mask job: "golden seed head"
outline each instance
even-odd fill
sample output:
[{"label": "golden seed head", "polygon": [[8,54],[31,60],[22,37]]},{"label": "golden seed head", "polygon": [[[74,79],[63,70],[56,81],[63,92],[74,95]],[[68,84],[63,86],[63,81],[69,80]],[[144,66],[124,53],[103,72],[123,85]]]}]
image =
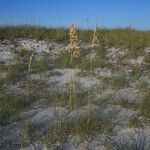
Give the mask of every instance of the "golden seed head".
[{"label": "golden seed head", "polygon": [[68,51],[71,52],[73,57],[78,57],[79,53],[78,41],[77,30],[77,29],[74,23],[72,24],[71,25],[69,31],[70,41],[69,45],[66,47],[70,50]]},{"label": "golden seed head", "polygon": [[28,71],[29,72],[31,72],[32,68],[31,69],[32,62],[34,55],[35,54],[31,54],[30,58],[29,58]]},{"label": "golden seed head", "polygon": [[94,30],[93,38],[92,41],[92,45],[96,45],[99,44],[99,40],[97,36],[97,26]]}]

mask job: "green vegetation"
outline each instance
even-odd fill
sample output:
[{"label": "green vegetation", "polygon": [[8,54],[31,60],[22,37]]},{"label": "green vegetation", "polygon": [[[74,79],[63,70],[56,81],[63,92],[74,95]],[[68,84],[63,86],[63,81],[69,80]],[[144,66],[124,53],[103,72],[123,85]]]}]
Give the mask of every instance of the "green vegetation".
[{"label": "green vegetation", "polygon": [[[104,67],[106,65],[104,61],[105,59],[105,48],[102,46],[98,46],[100,47],[86,49],[82,50],[81,48],[79,57],[75,58],[74,57],[73,64],[71,64],[70,53],[66,51],[62,52],[57,59],[54,60],[53,63],[56,68],[77,68],[81,69],[86,70],[94,69],[98,67]],[[91,51],[93,51],[94,59],[92,59],[90,58],[92,54]],[[88,56],[88,58],[86,57],[84,56]]]},{"label": "green vegetation", "polygon": [[128,125],[129,128],[135,127],[135,128],[140,126],[141,123],[138,117],[139,116],[132,116],[129,118]]},{"label": "green vegetation", "polygon": [[128,86],[128,81],[125,76],[116,76],[112,78],[111,85],[113,89],[118,89],[123,88]]},{"label": "green vegetation", "polygon": [[[54,59],[48,54],[43,52],[39,54],[33,51],[29,51],[22,49],[18,50],[17,47],[11,50],[15,56],[15,61],[11,64],[5,65],[5,63],[0,63],[0,73],[6,73],[6,76],[0,80],[1,88],[0,99],[0,126],[20,119],[19,123],[23,126],[20,130],[20,141],[22,145],[28,145],[38,140],[47,140],[47,144],[49,145],[66,142],[67,136],[78,136],[84,139],[101,134],[108,135],[113,132],[114,127],[118,125],[116,112],[113,111],[107,112],[105,109],[104,114],[97,114],[100,112],[86,112],[86,115],[80,118],[77,116],[74,118],[66,118],[67,114],[64,118],[57,117],[57,111],[56,113],[56,117],[50,124],[45,124],[42,126],[46,126],[46,130],[45,134],[42,138],[38,136],[45,128],[41,127],[38,128],[35,124],[30,123],[25,119],[32,119],[29,117],[21,118],[20,112],[27,110],[29,107],[29,110],[38,108],[43,108],[60,106],[71,111],[75,111],[83,106],[91,105],[100,107],[104,106],[106,109],[110,106],[117,106],[139,112],[140,116],[133,116],[129,119],[127,124],[129,128],[136,127],[140,127],[141,123],[139,117],[143,116],[147,121],[150,117],[150,103],[149,84],[146,80],[141,81],[140,78],[148,73],[143,71],[147,71],[149,67],[149,55],[145,56],[145,62],[139,66],[137,65],[123,64],[131,69],[131,74],[125,73],[121,70],[122,64],[115,64],[108,62],[106,55],[106,48],[111,47],[128,48],[128,54],[124,57],[128,60],[142,54],[144,48],[150,46],[150,31],[139,31],[128,28],[124,29],[98,29],[98,36],[100,40],[100,44],[94,47],[86,43],[91,43],[93,32],[92,30],[78,30],[79,39],[88,47],[85,48],[81,47],[79,56],[71,59],[70,53],[65,49]],[[13,26],[9,27],[0,27],[0,40],[19,38],[31,38],[39,40],[54,40],[58,42],[64,42],[68,43],[69,39],[68,33],[70,29],[64,28],[49,28],[33,26]],[[126,100],[118,101],[120,102],[111,99],[111,90],[110,95],[106,93],[106,98],[101,98],[98,102],[93,99],[109,89],[115,91],[124,88],[131,87],[131,89],[134,85],[145,97],[138,103]],[[66,86],[59,85],[60,81],[63,73],[52,69],[63,69],[65,68],[79,69],[82,71],[77,74],[75,79],[71,79],[62,84]],[[102,82],[95,87],[94,86],[96,85],[84,86],[84,81],[80,81],[80,77],[89,79],[92,81],[93,78]],[[105,77],[105,75],[101,75],[97,77],[99,73],[91,72],[96,68],[104,70],[111,69],[112,76]],[[29,62],[31,54],[33,54],[33,58],[31,64],[31,71],[29,71]],[[118,62],[125,58],[120,58]]]},{"label": "green vegetation", "polygon": [[38,129],[37,125],[34,124],[29,122],[30,121],[25,121],[25,122],[21,128],[20,131],[20,139],[21,145],[25,146],[33,143],[33,141],[37,139],[39,136],[39,127]]},{"label": "green vegetation", "polygon": [[2,40],[6,39],[21,38],[31,38],[41,40],[51,39],[52,40],[65,41],[68,37],[68,30],[64,28],[49,28],[51,29],[43,27],[31,26],[26,25],[24,26],[14,26],[0,27],[0,39]]},{"label": "green vegetation", "polygon": [[149,118],[150,118],[150,93],[148,93],[143,99],[139,106],[139,108],[142,113],[144,117]]},{"label": "green vegetation", "polygon": [[94,112],[90,112],[90,115],[85,116],[84,118],[69,120],[64,121],[58,120],[57,122],[49,126],[49,132],[47,132],[47,138],[49,143],[46,143],[50,145],[55,144],[58,142],[61,143],[65,142],[69,135],[76,136],[80,136],[80,139],[85,139],[91,136],[91,137],[96,135],[100,133],[110,134],[111,133],[113,129],[115,124],[116,114],[110,111],[108,113],[100,115],[95,115]]},{"label": "green vegetation", "polygon": [[22,100],[22,97],[21,99],[22,95],[18,96],[16,96],[12,94],[7,94],[5,92],[1,98],[2,100],[0,102],[0,124],[3,124],[9,117],[11,120],[15,120],[19,118],[19,116],[20,110],[24,108],[28,105],[26,100],[24,97]]},{"label": "green vegetation", "polygon": [[[100,40],[100,42],[107,46],[113,47],[111,46],[126,48],[128,48],[131,50],[132,56],[135,56],[141,53],[142,53],[142,48],[149,46],[150,46],[150,31],[138,31],[130,28],[120,29],[100,29],[96,32]],[[14,26],[0,27],[0,39],[2,40],[6,39],[21,38],[30,38],[44,40],[49,40],[64,41],[68,41],[69,39],[69,34],[68,36],[69,29],[67,28],[49,28],[34,26],[24,25],[26,26]],[[86,30],[80,29],[79,30],[79,39],[83,41],[84,42],[91,42],[93,34],[93,30],[91,29]]]}]

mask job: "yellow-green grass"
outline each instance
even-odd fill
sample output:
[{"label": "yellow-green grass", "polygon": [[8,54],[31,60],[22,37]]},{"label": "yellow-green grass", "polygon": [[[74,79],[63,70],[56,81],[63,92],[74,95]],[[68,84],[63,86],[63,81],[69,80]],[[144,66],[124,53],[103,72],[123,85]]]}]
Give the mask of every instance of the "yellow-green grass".
[{"label": "yellow-green grass", "polygon": [[[132,51],[131,52],[133,55],[141,52],[140,49],[150,45],[150,31],[142,31],[129,28],[125,28],[109,29],[101,28],[103,29],[98,29],[97,33],[99,40],[100,38],[100,43],[103,43],[104,45],[112,47],[112,46],[119,47],[128,48]],[[31,38],[45,40],[68,41],[69,39],[69,29],[63,27],[59,28],[49,27],[50,28],[36,26],[24,25],[22,26],[8,26],[0,27],[0,39],[4,39],[23,38]],[[91,42],[92,40],[93,34],[93,30],[91,29],[85,30],[87,29],[79,29],[78,31],[79,39],[83,41],[84,42]]]}]

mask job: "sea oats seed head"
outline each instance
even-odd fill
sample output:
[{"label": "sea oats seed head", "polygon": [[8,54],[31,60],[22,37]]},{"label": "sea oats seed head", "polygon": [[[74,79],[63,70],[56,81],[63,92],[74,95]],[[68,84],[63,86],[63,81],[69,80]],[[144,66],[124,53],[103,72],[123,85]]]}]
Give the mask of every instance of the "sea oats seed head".
[{"label": "sea oats seed head", "polygon": [[71,51],[72,56],[76,58],[77,56],[78,58],[79,52],[78,42],[77,29],[74,23],[72,24],[71,25],[69,31],[70,41],[69,45],[66,47],[69,51],[70,53]]},{"label": "sea oats seed head", "polygon": [[97,46],[99,44],[99,40],[97,36],[97,26],[94,30],[93,39],[92,40],[92,44],[93,46]]},{"label": "sea oats seed head", "polygon": [[29,58],[28,71],[29,72],[31,72],[32,68],[31,65],[32,67],[32,62],[34,55],[35,54],[31,54],[30,58]]}]

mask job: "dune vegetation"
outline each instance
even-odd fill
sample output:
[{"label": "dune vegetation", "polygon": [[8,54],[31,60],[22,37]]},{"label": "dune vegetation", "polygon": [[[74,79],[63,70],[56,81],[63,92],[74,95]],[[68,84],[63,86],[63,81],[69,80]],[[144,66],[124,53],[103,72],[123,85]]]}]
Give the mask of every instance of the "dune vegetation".
[{"label": "dune vegetation", "polygon": [[10,149],[14,150],[22,148],[35,149],[48,149],[53,150],[58,149],[62,150],[83,149],[97,150],[95,148],[99,149],[122,150],[150,150],[150,67],[150,31],[142,31],[129,28],[105,29],[96,27],[95,29],[78,29],[74,23],[68,28],[50,28],[26,25],[22,26],[10,26],[0,27],[0,121],[0,149]]}]

